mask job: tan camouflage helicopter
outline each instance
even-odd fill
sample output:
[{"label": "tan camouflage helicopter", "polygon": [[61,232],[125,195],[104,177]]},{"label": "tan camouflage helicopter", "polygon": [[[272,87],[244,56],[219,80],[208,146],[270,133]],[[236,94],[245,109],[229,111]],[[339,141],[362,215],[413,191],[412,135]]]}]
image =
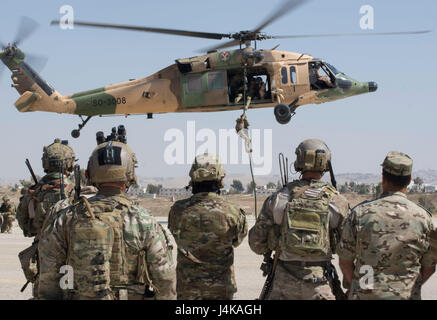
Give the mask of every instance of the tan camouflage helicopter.
[{"label": "tan camouflage helicopter", "polygon": [[[13,86],[22,96],[14,103],[19,112],[42,111],[79,115],[82,121],[78,129],[72,130],[72,136],[76,138],[80,136],[80,131],[93,116],[146,114],[149,119],[156,113],[225,111],[241,109],[274,107],[274,115],[279,123],[284,124],[289,122],[297,107],[308,104],[318,104],[378,90],[376,82],[360,82],[340,71],[330,64],[306,54],[275,50],[257,49],[257,41],[272,39],[378,35],[399,35],[424,33],[428,31],[342,34],[270,36],[260,31],[288,12],[308,1],[302,0],[287,0],[252,31],[242,31],[234,33],[215,33],[119,25],[83,22],[75,21],[74,26],[82,26],[130,30],[219,40],[225,38],[232,40],[206,50],[207,54],[178,60],[173,64],[147,77],[74,94],[63,96],[48,84],[24,61],[25,55],[18,47],[19,40],[4,47],[0,54],[0,59],[12,72]],[[28,23],[20,29],[20,40],[28,36],[35,28]],[[239,45],[237,50],[219,50]],[[58,20],[51,24],[59,24]]]}]

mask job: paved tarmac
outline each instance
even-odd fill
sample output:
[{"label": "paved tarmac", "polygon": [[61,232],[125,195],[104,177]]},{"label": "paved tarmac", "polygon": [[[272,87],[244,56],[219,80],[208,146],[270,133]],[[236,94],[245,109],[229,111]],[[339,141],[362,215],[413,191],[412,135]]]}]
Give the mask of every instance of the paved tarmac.
[{"label": "paved tarmac", "polygon": [[[0,234],[0,300],[23,300],[31,298],[32,294],[30,284],[22,294],[20,290],[26,281],[24,276],[17,256],[20,251],[31,245],[33,239],[24,237],[21,230],[15,222],[12,234]],[[265,278],[262,277],[262,273],[259,269],[264,257],[255,255],[250,249],[246,238],[240,246],[236,249],[235,256],[235,268],[238,291],[235,296],[235,299],[244,299],[251,300],[258,297],[264,282]],[[422,289],[422,296],[424,300],[437,299],[437,273],[426,283]],[[249,228],[253,226],[255,220],[249,218]],[[161,219],[162,224],[167,223]],[[337,265],[336,261],[333,262]]]}]

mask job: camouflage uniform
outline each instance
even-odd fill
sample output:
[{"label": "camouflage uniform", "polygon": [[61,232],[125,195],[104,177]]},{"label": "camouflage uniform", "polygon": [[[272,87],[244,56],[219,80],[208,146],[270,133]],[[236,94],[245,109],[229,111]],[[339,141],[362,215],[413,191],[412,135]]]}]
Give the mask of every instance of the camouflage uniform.
[{"label": "camouflage uniform", "polygon": [[15,221],[16,210],[15,206],[13,203],[9,202],[9,198],[6,196],[4,196],[3,199],[4,202],[0,208],[0,213],[4,213],[2,215],[3,221],[1,225],[1,233],[11,233],[14,219]]},{"label": "camouflage uniform", "polygon": [[[133,203],[120,188],[107,186],[103,183],[123,182],[126,187],[136,182],[134,171],[136,160],[135,156],[128,146],[122,143],[112,141],[98,146],[91,155],[88,165],[88,173],[91,181],[99,190],[96,196],[88,198],[83,195],[79,201],[53,215],[53,221],[43,231],[39,246],[40,278],[39,299],[121,299],[141,300],[150,298],[161,299],[176,299],[175,267],[173,262],[171,245],[172,237],[144,208]],[[65,265],[70,266],[74,276],[72,286],[60,287],[60,268]]]},{"label": "camouflage uniform", "polygon": [[[169,214],[168,227],[173,234],[178,245],[177,268],[177,294],[179,300],[223,300],[232,299],[237,289],[234,272],[234,252],[233,248],[239,246],[247,234],[247,225],[244,211],[229,203],[215,192],[197,192],[191,198],[177,201],[172,207]],[[224,176],[224,170],[216,156],[204,154],[197,157],[190,174],[193,183],[205,181],[216,181],[220,183]]]},{"label": "camouflage uniform", "polygon": [[17,217],[18,223],[25,237],[35,237],[31,247],[27,248],[19,253],[19,258],[22,268],[27,280],[33,284],[33,296],[37,299],[38,285],[38,263],[37,259],[38,251],[38,244],[45,221],[55,204],[62,200],[61,189],[61,167],[65,174],[62,176],[64,192],[66,200],[62,202],[63,206],[58,206],[57,209],[64,208],[71,203],[73,195],[73,182],[69,177],[69,173],[72,172],[75,160],[75,154],[71,147],[63,143],[59,139],[55,139],[53,143],[43,148],[42,165],[46,174],[38,183],[28,189],[20,199],[17,212]]},{"label": "camouflage uniform", "polygon": [[[175,273],[171,250],[171,237],[151,215],[147,210],[139,206],[134,206],[124,193],[112,188],[101,189],[95,197],[89,198],[89,202],[95,215],[103,214],[107,211],[115,211],[122,221],[124,246],[122,246],[124,253],[123,259],[126,264],[126,279],[116,282],[112,264],[108,276],[112,279],[106,296],[101,296],[102,288],[92,285],[99,278],[94,273],[97,266],[81,264],[80,258],[86,261],[92,260],[90,255],[97,255],[86,243],[82,243],[77,238],[72,249],[70,240],[80,233],[75,231],[75,226],[81,224],[89,218],[85,207],[82,203],[78,203],[59,212],[56,220],[44,232],[39,246],[40,264],[40,273],[39,296],[42,299],[107,299],[120,298],[120,290],[127,290],[127,298],[135,300],[145,299],[146,285],[155,287],[156,299],[176,299],[175,282]],[[74,272],[74,290],[62,290],[58,284],[62,275],[59,271],[62,265],[72,265]],[[72,254],[73,249],[77,255]]]},{"label": "camouflage uniform", "polygon": [[[280,235],[280,227],[283,220],[284,211],[290,197],[294,191],[303,187],[309,187],[306,192],[310,194],[322,192],[328,192],[330,198],[329,207],[330,215],[329,226],[331,239],[335,239],[341,232],[343,222],[349,211],[348,201],[342,196],[330,185],[324,182],[316,181],[297,180],[290,183],[282,190],[268,197],[265,201],[256,223],[249,233],[249,246],[255,253],[264,255],[278,248]],[[316,257],[308,257],[281,252],[278,265],[275,274],[272,289],[268,299],[273,300],[328,300],[335,299],[330,286],[324,275],[322,264],[330,261],[334,252],[331,243],[328,255]]]},{"label": "camouflage uniform", "polygon": [[[355,267],[349,295],[349,299],[373,300],[378,299],[420,299],[420,288],[421,282],[420,271],[422,266],[429,267],[434,266],[429,247],[429,238],[432,227],[432,221],[430,215],[422,208],[407,199],[406,194],[400,192],[385,192],[376,200],[363,202],[355,207],[345,223],[341,241],[338,247],[338,254],[343,260],[354,261]],[[390,152],[382,165],[384,170],[393,175],[406,176],[411,174],[412,160],[406,155],[396,152]],[[373,271],[373,288],[371,283],[362,279],[370,266]]]},{"label": "camouflage uniform", "polygon": [[[35,240],[38,240],[45,220],[48,214],[52,208],[58,201],[62,200],[60,189],[60,173],[56,172],[52,172],[47,174],[40,180],[38,184],[28,190],[28,194],[23,196],[18,206],[17,219],[25,237],[31,237],[35,236]],[[65,174],[63,178],[65,194],[70,204],[73,196],[73,183]]]},{"label": "camouflage uniform", "polygon": [[[325,275],[326,268],[331,266],[332,255],[335,251],[335,246],[341,232],[344,220],[350,210],[347,200],[330,184],[317,180],[297,180],[290,183],[280,191],[275,193],[267,198],[254,226],[249,232],[249,246],[257,254],[268,256],[274,251],[279,252],[278,262],[274,275],[272,287],[266,299],[273,300],[335,300],[329,281]],[[330,151],[322,141],[313,139],[302,142],[296,150],[295,170],[303,172],[308,171],[322,172],[327,170],[327,160],[330,160]],[[323,251],[302,250],[298,247],[314,240],[318,238],[316,247],[324,247]],[[314,217],[312,213],[319,208],[319,200],[325,204],[322,208],[323,215]],[[323,229],[317,233],[309,233],[308,230],[316,230],[319,226],[321,221],[325,221]],[[308,208],[311,212],[299,210],[300,208]],[[323,153],[316,154],[315,150],[323,150]],[[292,206],[294,202],[298,206]],[[312,222],[316,221],[317,226]]]}]

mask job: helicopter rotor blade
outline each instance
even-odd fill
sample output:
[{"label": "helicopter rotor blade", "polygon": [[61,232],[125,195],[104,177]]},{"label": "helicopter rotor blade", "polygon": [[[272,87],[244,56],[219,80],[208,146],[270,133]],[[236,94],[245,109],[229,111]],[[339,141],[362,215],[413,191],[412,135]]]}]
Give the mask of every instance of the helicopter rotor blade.
[{"label": "helicopter rotor blade", "polygon": [[20,44],[32,34],[34,33],[39,26],[39,23],[38,23],[34,20],[28,17],[23,16],[21,19],[17,32],[17,33],[13,42],[14,46],[18,46]]},{"label": "helicopter rotor blade", "polygon": [[205,48],[197,51],[202,52],[208,52],[212,51],[226,48],[239,45],[240,44],[240,40],[231,40],[216,46]]},{"label": "helicopter rotor blade", "polygon": [[279,7],[270,15],[259,25],[252,31],[255,32],[259,32],[273,22],[278,19],[292,10],[296,9],[302,5],[307,3],[311,0],[289,0]]},{"label": "helicopter rotor blade", "polygon": [[431,32],[433,31],[431,30],[423,30],[419,31],[415,31],[397,32],[380,32],[376,33],[372,32],[362,33],[353,33],[331,34],[318,34],[296,35],[274,36],[270,36],[267,38],[274,39],[307,38],[317,38],[338,37],[361,36],[372,36],[395,35],[402,35],[423,34]]},{"label": "helicopter rotor blade", "polygon": [[33,54],[27,54],[26,52],[25,62],[38,72],[41,72],[44,68],[46,65],[48,61],[48,57],[46,56],[37,55]]},{"label": "helicopter rotor blade", "polygon": [[[215,39],[219,40],[223,38],[230,38],[231,34],[214,33],[193,31],[174,29],[157,28],[125,25],[111,24],[99,23],[95,23],[79,21],[75,21],[73,26],[81,26],[102,28],[106,28],[127,30],[148,32],[155,33],[176,35],[183,36],[203,38],[210,39]],[[50,25],[60,24],[59,20],[53,20]]]}]

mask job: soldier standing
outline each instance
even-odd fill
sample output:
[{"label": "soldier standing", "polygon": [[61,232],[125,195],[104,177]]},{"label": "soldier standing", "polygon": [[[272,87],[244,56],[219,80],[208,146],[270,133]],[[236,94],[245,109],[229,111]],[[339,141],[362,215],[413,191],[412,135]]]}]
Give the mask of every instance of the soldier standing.
[{"label": "soldier standing", "polygon": [[273,272],[273,281],[269,291],[263,299],[276,300],[332,300],[336,298],[333,293],[341,289],[335,270],[331,263],[332,256],[335,252],[335,247],[340,235],[343,222],[349,211],[349,206],[347,201],[331,184],[321,181],[324,172],[328,171],[330,166],[331,152],[323,141],[315,139],[310,139],[302,142],[296,149],[296,160],[294,164],[295,171],[301,172],[301,179],[291,182],[280,191],[267,198],[256,223],[249,233],[249,245],[255,253],[263,255],[267,258],[275,251],[275,268]]},{"label": "soldier standing", "polygon": [[169,214],[168,225],[175,238],[178,247],[177,266],[177,294],[179,300],[225,300],[232,299],[234,294],[237,290],[234,272],[234,252],[233,248],[238,246],[247,235],[247,225],[244,211],[229,203],[220,196],[220,190],[223,186],[223,179],[226,174],[217,155],[204,154],[196,157],[189,174],[191,181],[193,196],[187,199],[177,201],[172,207]]},{"label": "soldier standing", "polygon": [[0,213],[3,213],[2,217],[3,222],[1,225],[1,233],[11,233],[13,222],[15,219],[16,209],[14,204],[10,202],[10,198],[6,195],[1,199],[3,200],[3,204],[0,208]]},{"label": "soldier standing", "polygon": [[[28,193],[21,198],[18,208],[17,217],[20,227],[26,237],[34,237],[37,242],[46,217],[53,205],[64,198],[68,198],[72,197],[73,185],[69,178],[74,166],[75,156],[73,149],[56,138],[52,144],[43,148],[42,165],[46,175],[35,185],[28,189]],[[61,179],[61,172],[65,173]],[[63,181],[63,185],[61,187],[61,181]]]},{"label": "soldier standing", "polygon": [[33,245],[19,253],[19,259],[25,276],[28,281],[22,290],[24,290],[28,283],[33,283],[33,295],[36,299],[38,290],[38,268],[37,261],[39,240],[45,220],[52,208],[59,200],[72,198],[73,187],[73,183],[70,179],[70,175],[73,170],[75,159],[75,154],[72,148],[68,146],[68,142],[61,141],[60,139],[55,139],[53,143],[43,147],[42,166],[46,175],[42,178],[33,186],[28,189],[26,194],[21,197],[17,212],[17,219],[20,227],[23,231],[24,236],[29,237],[34,237]]},{"label": "soldier standing", "polygon": [[[173,262],[171,241],[173,237],[143,207],[135,205],[126,195],[127,188],[137,182],[134,169],[137,162],[135,155],[126,144],[116,141],[110,141],[99,144],[92,153],[88,163],[87,174],[90,182],[99,189],[97,195],[88,199],[82,195],[79,201],[57,213],[56,219],[44,230],[39,246],[40,276],[39,295],[40,299],[99,299],[142,300],[147,298],[164,299],[176,299],[175,267]],[[72,272],[72,281],[60,286],[63,266]]]},{"label": "soldier standing", "polygon": [[349,290],[349,299],[420,299],[420,287],[435,272],[435,263],[431,257],[430,246],[430,235],[432,228],[432,221],[430,215],[422,208],[407,199],[406,194],[406,189],[411,180],[412,166],[412,159],[404,153],[392,151],[388,153],[382,165],[382,186],[383,192],[378,199],[361,203],[353,209],[345,224],[341,241],[338,247],[341,268],[344,276],[343,286]]}]

